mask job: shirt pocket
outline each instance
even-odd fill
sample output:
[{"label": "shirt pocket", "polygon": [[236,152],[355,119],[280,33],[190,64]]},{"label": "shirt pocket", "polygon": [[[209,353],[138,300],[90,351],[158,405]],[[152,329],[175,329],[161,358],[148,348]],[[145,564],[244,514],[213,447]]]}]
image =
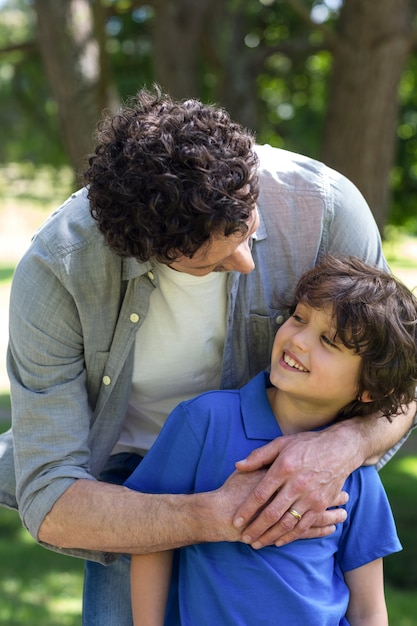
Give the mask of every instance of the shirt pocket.
[{"label": "shirt pocket", "polygon": [[261,371],[265,370],[269,370],[272,347],[276,333],[280,326],[285,322],[289,315],[287,310],[276,310],[267,315],[263,315],[255,313],[250,314],[249,319],[249,342],[250,364],[250,375],[254,376]]}]

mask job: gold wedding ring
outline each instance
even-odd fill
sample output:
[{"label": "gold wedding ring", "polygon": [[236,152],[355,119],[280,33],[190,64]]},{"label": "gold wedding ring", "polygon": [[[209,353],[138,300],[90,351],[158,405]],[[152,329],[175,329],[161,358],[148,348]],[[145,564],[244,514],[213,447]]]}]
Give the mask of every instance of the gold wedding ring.
[{"label": "gold wedding ring", "polygon": [[289,515],[290,514],[299,521],[302,519],[302,515],[298,513],[295,509],[291,508],[288,511]]}]

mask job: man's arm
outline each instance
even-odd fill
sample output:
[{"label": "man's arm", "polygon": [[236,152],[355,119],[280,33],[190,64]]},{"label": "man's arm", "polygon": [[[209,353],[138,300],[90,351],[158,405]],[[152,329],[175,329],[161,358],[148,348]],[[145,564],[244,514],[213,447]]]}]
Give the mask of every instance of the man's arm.
[{"label": "man's arm", "polygon": [[[341,489],[348,475],[362,465],[374,463],[409,431],[415,414],[414,403],[405,414],[399,413],[391,423],[383,417],[355,418],[337,423],[321,431],[301,433],[276,439],[267,445],[254,451],[245,459],[236,464],[238,471],[247,472],[271,466],[263,479],[236,513],[234,523],[243,533],[243,540],[256,548],[271,544],[282,545],[298,538],[317,536],[317,527],[323,526],[323,513],[328,507],[343,503]],[[303,516],[299,522],[288,510],[293,509]],[[255,516],[261,508],[259,515]]]},{"label": "man's arm", "polygon": [[[38,538],[43,543],[63,548],[76,548],[121,553],[144,554],[207,541],[241,541],[241,531],[233,525],[233,519],[236,511],[255,489],[265,475],[265,470],[257,470],[249,472],[234,472],[220,488],[214,491],[189,495],[167,494],[146,494],[134,491],[122,486],[82,479],[75,481],[56,502],[40,526]],[[315,517],[318,527],[312,530],[316,537],[328,534],[334,525],[345,518],[345,510],[333,509]]]},{"label": "man's arm", "polygon": [[235,472],[220,489],[212,492],[188,495],[154,494],[139,493],[122,486],[82,479],[75,481],[56,502],[40,526],[38,539],[44,543],[64,548],[74,548],[134,554],[154,552],[206,541],[238,541],[241,533],[233,525],[233,516],[238,507],[249,495],[265,474],[263,470],[246,474]]},{"label": "man's arm", "polygon": [[[41,524],[38,539],[42,542],[63,548],[75,548],[135,554],[153,552],[205,541],[242,541],[260,546],[275,543],[279,545],[304,536],[313,537],[324,536],[334,530],[334,524],[345,520],[345,511],[341,509],[325,510],[331,506],[337,506],[346,502],[346,497],[341,488],[347,476],[356,468],[379,457],[409,429],[414,413],[414,407],[405,415],[398,415],[391,424],[384,418],[354,419],[338,423],[324,430],[279,438],[252,453],[247,459],[238,463],[239,470],[230,477],[221,488],[212,492],[189,495],[145,494],[130,490],[124,487],[90,480],[76,480],[56,502]],[[287,512],[292,507],[303,516],[300,522]],[[257,470],[271,465],[269,471]],[[260,509],[259,515],[250,523]]]}]

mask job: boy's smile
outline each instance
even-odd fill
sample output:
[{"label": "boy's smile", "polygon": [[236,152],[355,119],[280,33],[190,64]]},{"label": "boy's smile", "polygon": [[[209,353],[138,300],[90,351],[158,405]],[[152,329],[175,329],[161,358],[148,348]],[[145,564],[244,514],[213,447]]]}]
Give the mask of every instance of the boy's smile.
[{"label": "boy's smile", "polygon": [[300,371],[308,372],[308,371],[295,356],[284,350],[282,357],[282,362],[281,364],[283,367],[288,366],[289,369],[294,369],[294,368]]}]

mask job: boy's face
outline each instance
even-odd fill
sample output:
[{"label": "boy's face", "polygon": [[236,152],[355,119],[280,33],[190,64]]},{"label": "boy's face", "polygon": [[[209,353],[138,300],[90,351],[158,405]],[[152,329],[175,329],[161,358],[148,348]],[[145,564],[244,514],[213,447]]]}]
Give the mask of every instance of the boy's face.
[{"label": "boy's face", "polygon": [[315,309],[300,301],[292,315],[277,332],[272,351],[270,379],[273,385],[294,399],[306,404],[306,409],[323,411],[323,418],[333,418],[339,410],[357,397],[358,383],[361,364],[361,357],[334,338],[336,330],[332,318],[332,307],[326,307],[322,310]]}]

